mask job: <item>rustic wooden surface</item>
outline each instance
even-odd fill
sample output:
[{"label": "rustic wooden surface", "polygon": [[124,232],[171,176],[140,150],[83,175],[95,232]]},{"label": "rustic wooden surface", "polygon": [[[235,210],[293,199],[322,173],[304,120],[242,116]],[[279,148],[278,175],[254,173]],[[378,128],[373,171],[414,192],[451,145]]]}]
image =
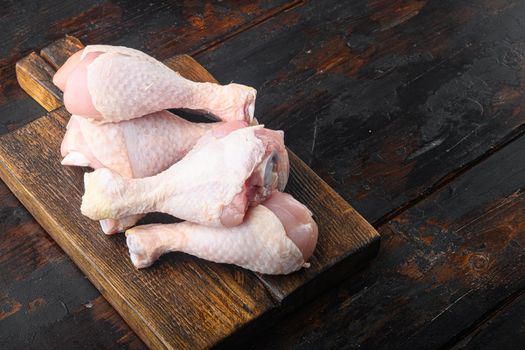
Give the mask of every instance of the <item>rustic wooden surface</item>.
[{"label": "rustic wooden surface", "polygon": [[[525,3],[517,0],[393,0],[361,0],[259,4],[250,11],[224,2],[208,6],[185,3],[189,10],[179,11],[178,5],[129,2],[124,6],[102,1],[83,2],[77,9],[68,0],[42,6],[42,19],[35,23],[33,13],[15,5],[4,6],[6,14],[0,20],[5,29],[0,35],[7,50],[0,52],[0,130],[10,130],[41,115],[43,110],[17,87],[13,65],[19,59],[69,33],[88,43],[127,44],[164,59],[172,53],[190,52],[220,80],[246,81],[258,88],[257,118],[270,126],[284,128],[290,148],[380,229],[384,237],[379,255],[364,271],[271,327],[267,334],[245,340],[251,347],[276,345],[280,348],[418,348],[487,348],[520,346],[525,335],[522,303],[524,293],[522,199],[524,176],[518,165],[523,156],[524,92]],[[87,341],[95,338],[102,345],[116,343],[127,348],[141,348],[141,344],[103,300],[89,309],[83,307],[93,288],[79,277],[71,286],[60,285],[61,275],[53,269],[42,278],[49,287],[29,296],[23,286],[40,279],[50,255],[69,268],[70,276],[81,276],[7,191],[0,204],[6,218],[2,235],[36,235],[23,243],[2,239],[0,259],[10,259],[0,275],[13,276],[0,308],[14,330],[8,342],[21,348],[32,339],[45,349],[67,344],[83,344],[87,348],[98,348]],[[27,312],[28,301],[41,297],[48,302],[36,312]],[[227,12],[250,14],[235,24],[219,15]],[[64,301],[74,317],[61,306],[56,300]],[[202,19],[200,28],[191,23],[196,17]],[[47,330],[43,325],[55,325],[53,334]],[[188,40],[176,40],[183,32]],[[74,327],[67,320],[78,320]]]},{"label": "rustic wooden surface", "polygon": [[[319,226],[320,238],[309,268],[288,276],[267,276],[237,269],[216,269],[215,265],[192,259],[190,263],[171,266],[161,265],[150,275],[133,270],[124,251],[101,243],[108,238],[98,234],[97,224],[79,215],[79,205],[82,189],[81,171],[54,171],[60,162],[59,148],[69,116],[62,108],[0,138],[0,175],[21,201],[90,279],[148,345],[157,348],[186,348],[207,347],[218,342],[248,322],[252,322],[261,315],[284,302],[289,307],[295,306],[333,283],[349,272],[349,267],[357,267],[376,254],[380,236],[365,220],[298,158],[289,150],[291,172],[287,191],[313,211]],[[76,38],[66,37],[43,49],[45,57],[38,61],[33,53],[17,63],[17,79],[25,83],[21,87],[47,109],[46,101],[53,100],[60,104],[60,98],[53,87],[48,89],[53,73],[53,67],[61,64],[82,45]],[[178,55],[163,62],[186,78],[196,81],[217,81],[189,55]],[[211,323],[209,308],[216,310]],[[292,293],[300,295],[291,301],[287,300]],[[223,302],[218,304],[212,295],[216,295]],[[298,290],[308,282],[307,290]],[[122,240],[115,239],[116,244],[122,244]],[[197,287],[201,293],[191,292]],[[75,199],[65,201],[69,195]],[[191,282],[191,276],[196,279],[196,283]],[[170,323],[176,327],[166,327]]]},{"label": "rustic wooden surface", "polygon": [[[48,111],[51,111],[61,106],[62,92],[53,84],[52,79],[55,71],[51,67],[42,57],[33,52],[16,63],[17,80],[18,80],[20,87],[26,91],[30,90],[33,92],[32,97],[43,107]],[[42,83],[35,86],[34,81],[39,81]]]},{"label": "rustic wooden surface", "polygon": [[[291,172],[287,190],[312,210],[320,227],[320,238],[315,253],[310,262],[310,268],[289,276],[277,276],[257,275],[277,302],[281,303],[301,286],[310,281],[312,292],[316,293],[332,280],[341,281],[335,274],[347,274],[350,268],[360,268],[360,262],[365,261],[375,255],[379,244],[379,234],[351,207],[289,149]],[[49,82],[52,78],[35,74],[43,69],[43,63],[32,64],[34,55],[31,54],[17,63],[17,69],[23,65],[24,69],[17,72],[18,81],[22,77],[28,84],[21,87],[37,101],[54,99],[57,95],[57,104],[62,105],[61,97],[55,93],[55,87],[49,88]],[[64,63],[68,57],[84,46],[76,37],[68,36],[49,45],[41,50],[42,57],[52,67],[45,67],[45,71],[54,75],[53,71]],[[188,55],[179,55],[164,60],[165,64],[188,79],[201,82],[218,82],[208,71]],[[319,274],[327,269],[332,270],[322,278],[318,278]],[[307,291],[301,291],[301,298]],[[342,262],[346,266],[338,266]],[[45,104],[41,103],[45,109]]]},{"label": "rustic wooden surface", "polygon": [[153,268],[143,272],[135,269],[129,260],[124,235],[109,238],[101,233],[99,224],[82,216],[79,209],[83,190],[83,169],[61,167],[59,149],[69,115],[62,108],[13,132],[3,136],[0,142],[0,175],[9,187],[59,245],[83,271],[106,299],[112,303],[126,321],[148,346],[158,349],[193,348],[209,347],[239,327],[273,307],[275,303],[255,275],[245,271],[216,264],[205,264],[186,256],[169,256]]}]

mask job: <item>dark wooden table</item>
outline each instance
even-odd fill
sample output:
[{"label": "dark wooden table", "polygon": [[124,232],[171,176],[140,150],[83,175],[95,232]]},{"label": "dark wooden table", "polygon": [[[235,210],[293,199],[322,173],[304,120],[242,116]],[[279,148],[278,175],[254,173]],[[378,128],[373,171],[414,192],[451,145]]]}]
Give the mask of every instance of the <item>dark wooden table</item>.
[{"label": "dark wooden table", "polygon": [[[16,60],[70,33],[88,44],[103,43],[133,46],[161,59],[180,53],[190,53],[222,82],[242,82],[258,88],[257,118],[270,127],[285,130],[287,145],[379,229],[383,237],[378,257],[356,275],[262,331],[250,335],[245,342],[252,348],[397,348],[406,349],[469,348],[520,348],[525,339],[525,2],[508,0],[421,0],[209,2],[78,1],[0,1],[0,132],[8,132],[42,115],[44,111],[17,86],[14,67]],[[144,349],[144,345],[7,189],[0,182],[0,349],[112,348]]]}]

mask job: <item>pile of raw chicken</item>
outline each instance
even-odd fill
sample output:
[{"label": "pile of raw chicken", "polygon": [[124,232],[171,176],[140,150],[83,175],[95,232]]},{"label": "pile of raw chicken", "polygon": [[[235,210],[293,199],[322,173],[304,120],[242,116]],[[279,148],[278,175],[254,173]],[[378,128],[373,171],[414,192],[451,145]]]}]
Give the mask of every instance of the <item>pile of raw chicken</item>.
[{"label": "pile of raw chicken", "polygon": [[[160,62],[140,51],[123,47],[96,45],[89,46],[73,55],[57,72],[52,81],[64,92],[64,103],[71,116],[61,148],[62,165],[88,167],[96,169],[84,175],[85,192],[82,200],[81,213],[94,220],[99,220],[103,231],[108,234],[125,231],[131,260],[138,269],[149,266],[163,254],[175,251],[183,252],[215,262],[235,264],[254,271],[269,274],[288,274],[306,265],[316,246],[318,229],[310,211],[290,195],[282,192],[288,180],[289,164],[282,131],[274,131],[257,124],[254,114],[256,91],[250,87],[238,84],[197,83],[186,79]],[[132,227],[148,212],[165,212],[184,221],[172,224],[155,224]],[[169,112],[169,108],[186,109],[205,113],[219,121],[212,123],[192,123]]]}]

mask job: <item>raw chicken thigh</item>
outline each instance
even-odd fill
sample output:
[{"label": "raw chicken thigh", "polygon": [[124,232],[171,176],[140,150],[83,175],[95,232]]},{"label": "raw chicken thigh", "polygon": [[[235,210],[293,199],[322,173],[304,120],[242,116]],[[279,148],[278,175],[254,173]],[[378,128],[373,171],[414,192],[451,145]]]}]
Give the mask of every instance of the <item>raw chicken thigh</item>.
[{"label": "raw chicken thigh", "polygon": [[316,246],[318,229],[308,209],[288,194],[275,192],[265,203],[249,209],[242,224],[233,228],[209,227],[187,222],[165,225],[148,225],[136,227],[127,231],[127,243],[133,264],[138,268],[148,267],[163,254],[176,251],[183,252],[214,262],[235,264],[253,271],[268,274],[288,274],[301,268],[311,256]]},{"label": "raw chicken thigh", "polygon": [[172,108],[181,108],[204,111],[223,121],[242,120],[251,123],[253,119],[256,92],[253,88],[238,84],[221,85],[212,83],[197,83],[184,78],[157,60],[140,51],[124,47],[101,45],[89,46],[72,56],[57,73],[54,78],[54,83],[64,91],[64,104],[70,113],[104,122],[114,122],[137,118],[160,110]]},{"label": "raw chicken thigh", "polygon": [[167,213],[181,219],[206,225],[219,226],[233,226],[241,224],[249,205],[255,205],[265,200],[274,189],[283,190],[288,179],[289,165],[282,132],[265,129],[261,126],[245,127],[245,122],[227,122],[206,133],[185,157],[165,171],[155,176],[141,179],[128,179],[104,168],[85,174],[85,193],[83,197],[81,210],[83,214],[95,220],[110,218],[119,218],[130,215],[156,211]]}]

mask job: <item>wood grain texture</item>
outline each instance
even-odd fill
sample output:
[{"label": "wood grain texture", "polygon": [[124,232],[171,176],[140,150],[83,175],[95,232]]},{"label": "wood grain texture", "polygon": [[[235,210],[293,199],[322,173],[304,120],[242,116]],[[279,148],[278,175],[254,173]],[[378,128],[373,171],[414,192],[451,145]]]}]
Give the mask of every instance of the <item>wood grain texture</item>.
[{"label": "wood grain texture", "polygon": [[[523,227],[514,223],[524,210],[511,193],[523,191],[517,174],[510,193],[503,176],[522,171],[512,167],[523,161],[523,148],[516,147],[506,152],[507,145],[524,133],[524,91],[523,18],[525,7],[521,1],[371,1],[335,2],[312,2],[284,13],[197,57],[220,79],[227,74],[240,81],[253,81],[260,92],[258,118],[270,126],[283,128],[290,140],[289,145],[368,219],[380,225],[393,217],[403,222],[402,230],[391,230],[390,225],[382,227],[383,243],[379,256],[364,273],[310,304],[295,317],[285,318],[261,337],[252,340],[256,347],[325,348],[445,348],[495,308],[512,292],[519,290],[523,275],[513,270],[512,263],[521,261],[520,242],[512,241]],[[494,236],[509,242],[502,251],[494,244],[487,244],[486,252],[495,252],[490,261],[510,276],[491,275],[481,289],[460,299],[467,291],[463,281],[472,281],[469,268],[455,269],[446,259],[456,259],[457,249],[466,255],[469,250],[478,250],[489,237],[474,234],[485,227],[492,227]],[[514,160],[506,163],[505,171],[490,171],[483,181],[467,188],[474,196],[459,197],[460,207],[449,205],[464,185],[446,186],[457,176],[503,151]],[[453,193],[449,196],[430,197],[442,214],[440,221],[446,224],[445,229],[422,224],[433,212],[416,204],[444,186]],[[496,217],[476,218],[467,212],[474,207],[484,212],[475,195],[486,196],[485,191],[500,193],[503,198],[492,198],[494,207],[506,198]],[[469,224],[469,220],[480,220],[481,226],[466,225],[474,231],[460,246],[449,226]],[[433,258],[445,265],[428,270],[425,266],[433,266]],[[498,157],[490,166],[498,169],[504,160]],[[412,216],[396,215],[408,209]],[[444,280],[432,275],[447,274],[451,270]],[[311,138],[301,137],[310,131]]]},{"label": "wood grain texture", "polygon": [[73,36],[67,35],[63,38],[58,40],[47,46],[40,51],[40,56],[50,64],[54,71],[58,70],[59,67],[63,65],[70,56],[84,47],[80,40]]},{"label": "wood grain texture", "polygon": [[[306,1],[266,17],[274,4],[259,2],[239,26],[224,14],[239,13],[245,6],[227,2],[215,3],[206,15],[198,2],[162,3],[89,1],[49,1],[39,7],[40,17],[34,20],[34,2],[8,2],[0,19],[4,51],[0,50],[0,133],[13,130],[41,115],[41,107],[23,93],[16,83],[13,64],[20,58],[70,32],[88,43],[127,44],[164,59],[174,53],[193,53],[221,81],[245,82],[259,89],[256,113],[258,119],[273,127],[284,128],[288,146],[377,227],[445,186],[450,195],[433,197],[435,209],[441,206],[440,223],[465,225],[476,216],[468,212],[473,208],[481,212],[492,205],[476,205],[476,194],[498,206],[491,193],[504,197],[520,188],[519,184],[511,191],[501,179],[515,170],[508,167],[485,178],[481,190],[454,197],[462,188],[447,185],[464,172],[505,150],[523,131],[523,2],[510,0],[428,1],[400,0]],[[425,344],[424,348],[448,347],[482,328],[485,335],[471,347],[477,348],[490,338],[490,344],[506,344],[510,337],[522,340],[524,332],[515,322],[505,322],[511,314],[497,311],[515,295],[515,283],[506,288],[507,279],[490,277],[491,287],[470,298],[470,294],[449,308],[460,295],[449,294],[473,273],[466,267],[445,279],[415,278],[438,256],[443,261],[459,247],[463,251],[481,249],[483,239],[460,242],[447,230],[431,226],[431,237],[418,226],[428,215],[428,207],[417,210],[406,223],[412,229],[399,232],[385,228],[380,254],[363,272],[334,288],[326,296],[305,305],[298,313],[275,324],[264,336],[245,339],[249,346],[284,348],[392,348],[399,344]],[[60,310],[40,308],[42,313],[24,313],[24,302],[16,298],[22,287],[10,296],[22,305],[19,311],[0,322],[0,336],[6,322],[18,318],[19,339],[50,349],[73,344],[89,347],[95,334],[104,337],[103,344],[110,344],[122,333],[109,331],[106,327],[125,328],[109,310],[98,306],[79,312],[76,327],[67,323]],[[45,273],[39,286],[49,286],[49,292],[62,298],[70,309],[80,310],[80,302],[89,283],[77,277],[75,285],[60,285],[60,273]],[[16,239],[2,242],[11,260],[9,277],[32,281],[31,267],[25,254],[16,254]],[[498,234],[502,240],[515,234],[507,219],[524,208],[509,204],[501,207]],[[53,255],[39,239],[26,240],[24,250],[41,257]],[[30,326],[56,317],[55,337],[46,338],[48,330]],[[498,263],[519,258],[512,246]],[[14,203],[5,213],[16,216],[25,210]],[[204,27],[193,27],[192,16],[204,18]],[[13,348],[26,343],[15,339],[8,344]],[[77,301],[77,309],[66,301],[68,295]],[[418,324],[424,324],[425,332],[416,333]],[[24,229],[17,226],[16,218],[10,232]],[[446,210],[459,197],[458,207]],[[498,227],[487,218],[486,227]],[[499,169],[501,158],[490,166]],[[451,264],[444,264],[440,277]],[[442,312],[435,322],[427,321]],[[524,317],[517,308],[515,317]],[[114,344],[126,348],[127,342]],[[60,331],[70,339],[60,338]],[[515,148],[516,155],[524,150]]]},{"label": "wood grain texture", "polygon": [[[20,87],[26,91],[31,90],[33,98],[43,107],[48,111],[54,110],[62,105],[62,92],[53,84],[52,79],[55,71],[44,59],[33,52],[29,55],[16,63],[16,67],[17,79]],[[42,82],[38,86],[34,86],[33,81],[38,81]]]},{"label": "wood grain texture", "polygon": [[90,340],[91,348],[112,348],[145,349],[144,345],[93,286],[85,278],[52,239],[22,206],[5,184],[0,183],[0,346],[5,349],[28,349],[37,347],[44,350],[72,348],[86,348],[79,339],[79,332]]},{"label": "wood grain texture", "polygon": [[[138,320],[135,311],[136,305],[130,306],[128,300],[108,289],[107,283],[120,285],[122,282],[113,282],[114,275],[106,275],[106,270],[96,273],[89,270],[94,268],[82,258],[85,252],[79,257],[75,257],[75,247],[63,248],[87,274],[97,287],[102,287],[105,295],[148,345],[159,346],[166,345],[207,347],[229,335],[240,326],[252,320],[286,300],[287,304],[292,304],[285,299],[307,283],[309,291],[300,291],[300,295],[293,299],[294,305],[304,300],[306,296],[311,297],[359,266],[374,255],[378,248],[379,236],[375,230],[336,193],[291,152],[290,154],[291,166],[292,170],[288,188],[293,195],[312,209],[320,228],[320,237],[317,250],[311,262],[312,267],[289,276],[268,276],[235,270],[237,274],[247,274],[234,297],[225,301],[226,314],[240,305],[232,302],[253,295],[255,299],[245,303],[247,308],[255,311],[231,321],[220,330],[210,326],[203,326],[204,330],[200,336],[193,334],[186,339],[170,335],[175,330],[160,327],[163,323],[158,320],[149,320],[153,315],[143,316],[146,320]],[[42,118],[4,138],[5,143],[22,148],[35,133],[45,129],[46,137],[55,134],[53,142],[59,144],[63,134],[62,128],[67,122],[67,115],[60,109],[50,115]],[[164,61],[168,66],[190,79],[198,81],[215,81],[213,77],[190,57],[185,55],[180,55]],[[40,214],[45,216],[44,220],[51,220],[55,215],[59,215],[42,197],[39,204],[42,208],[28,207],[40,221]],[[150,297],[149,292],[164,288],[167,293],[179,293],[161,280],[146,280],[141,281],[153,287],[143,294],[135,297],[145,299]],[[44,52],[74,52],[75,50],[65,46],[79,47],[79,42],[74,40],[63,40],[52,45],[54,49],[44,48]],[[34,186],[44,186],[42,182],[25,184],[23,180],[14,181],[5,179],[9,186],[24,187],[24,191],[31,193]],[[223,268],[218,273],[213,264],[208,268],[216,277],[210,277],[203,273],[202,281],[210,284],[211,294],[215,288],[210,279],[222,278]],[[53,236],[61,246],[71,244],[67,242],[70,238],[64,235],[65,229],[61,228],[54,231]],[[187,327],[204,320],[191,315],[178,323]],[[6,156],[14,150],[5,148],[0,154],[5,153],[4,161],[9,167],[16,157]],[[13,172],[4,172],[2,176],[18,176],[18,180],[26,175],[16,173],[23,170],[18,168]],[[96,249],[87,254],[89,258],[98,260],[105,259],[107,255],[90,256],[101,249]],[[46,85],[36,78],[32,83],[38,92]],[[201,298],[188,303],[190,309],[206,302]],[[50,154],[59,147],[51,144],[41,146]],[[171,270],[159,272],[166,279],[178,279],[171,276]],[[51,167],[43,168],[39,177],[46,178]],[[45,196],[45,191],[51,191],[52,187],[49,183],[44,191],[38,189],[40,195]],[[153,329],[144,331],[143,322],[153,324]],[[76,192],[81,193],[81,180],[77,178]],[[25,88],[30,95],[35,94],[30,83]],[[68,209],[78,211],[78,203],[73,203]],[[59,124],[58,129],[52,129],[51,120]],[[53,230],[53,224],[41,224],[47,229]],[[317,277],[324,272],[321,283],[316,283]],[[55,159],[45,159],[57,164],[58,154]],[[168,314],[177,310],[166,308]],[[20,195],[20,189],[14,189],[15,194]],[[76,221],[75,217],[61,219]],[[64,189],[63,193],[71,193],[70,189]],[[181,280],[174,283],[192,283]],[[58,62],[63,59],[55,59],[47,59]],[[189,259],[198,266],[202,264]],[[192,265],[191,270],[198,269]],[[122,254],[121,250],[114,254]],[[30,199],[22,198],[23,202]],[[174,269],[187,267],[178,266]],[[68,185],[74,186],[74,181]],[[190,294],[183,296],[190,298]],[[183,295],[177,297],[182,299]]]},{"label": "wood grain texture", "polygon": [[490,315],[483,324],[478,327],[470,334],[453,347],[454,350],[467,349],[518,349],[522,347],[525,341],[525,318],[522,316],[525,315],[525,297],[523,290],[514,295],[499,309],[495,313]]},{"label": "wood grain texture", "polygon": [[[123,236],[109,238],[101,234],[98,224],[83,217],[79,210],[82,191],[82,170],[60,167],[59,145],[64,132],[68,114],[62,110],[57,110],[25,127],[3,137],[0,146],[1,177],[45,229],[84,272],[148,346],[156,348],[196,348],[209,347],[247,322],[272,307],[274,303],[255,276],[245,271],[215,264],[206,264],[185,256],[168,256],[148,271],[137,271],[129,260]],[[26,152],[24,159],[15,160],[20,152]]]},{"label": "wood grain texture", "polygon": [[[336,348],[387,349],[437,349],[448,348],[460,341],[468,338],[472,331],[486,328],[485,334],[494,333],[493,344],[511,344],[510,334],[523,338],[523,331],[519,323],[499,330],[487,322],[501,323],[511,322],[500,309],[521,294],[525,288],[525,181],[525,137],[521,137],[445,186],[435,193],[380,228],[382,238],[381,251],[366,270],[344,282],[337,288],[316,299],[305,308],[283,319],[259,336],[250,339],[253,348],[331,349]],[[516,317],[524,318],[517,305]],[[481,344],[473,333],[473,345]],[[481,332],[479,340],[487,338]]]},{"label": "wood grain texture", "polygon": [[401,0],[347,1],[310,1],[283,13],[198,55],[197,59],[220,80],[248,82],[259,90],[256,113],[260,122],[285,131],[289,147],[369,221],[379,225],[423,198],[457,174],[524,132],[525,115],[523,81],[525,76],[523,46],[525,2],[508,0],[442,1]]},{"label": "wood grain texture", "polygon": [[4,183],[0,181],[0,349],[28,349],[37,347],[42,350],[68,349],[72,348],[93,349],[108,348],[131,349],[145,349],[145,345],[78,269],[56,243],[35,220],[16,198]]},{"label": "wood grain texture", "polygon": [[[100,43],[118,45],[126,44],[163,59],[179,54],[198,52],[216,44],[270,17],[295,5],[299,1],[281,0],[270,0],[223,2],[179,1],[151,2],[134,0],[121,3],[107,0],[88,0],[80,2],[73,0],[52,0],[40,3],[29,0],[15,2],[2,2],[0,21],[0,41],[2,45],[0,52],[0,115],[9,114],[9,118],[0,118],[0,128],[11,129],[12,119],[17,112],[31,113],[32,120],[40,115],[36,104],[19,88],[15,74],[15,63],[36,49],[40,49],[69,34],[89,43]],[[23,121],[21,115],[17,121]]]}]

